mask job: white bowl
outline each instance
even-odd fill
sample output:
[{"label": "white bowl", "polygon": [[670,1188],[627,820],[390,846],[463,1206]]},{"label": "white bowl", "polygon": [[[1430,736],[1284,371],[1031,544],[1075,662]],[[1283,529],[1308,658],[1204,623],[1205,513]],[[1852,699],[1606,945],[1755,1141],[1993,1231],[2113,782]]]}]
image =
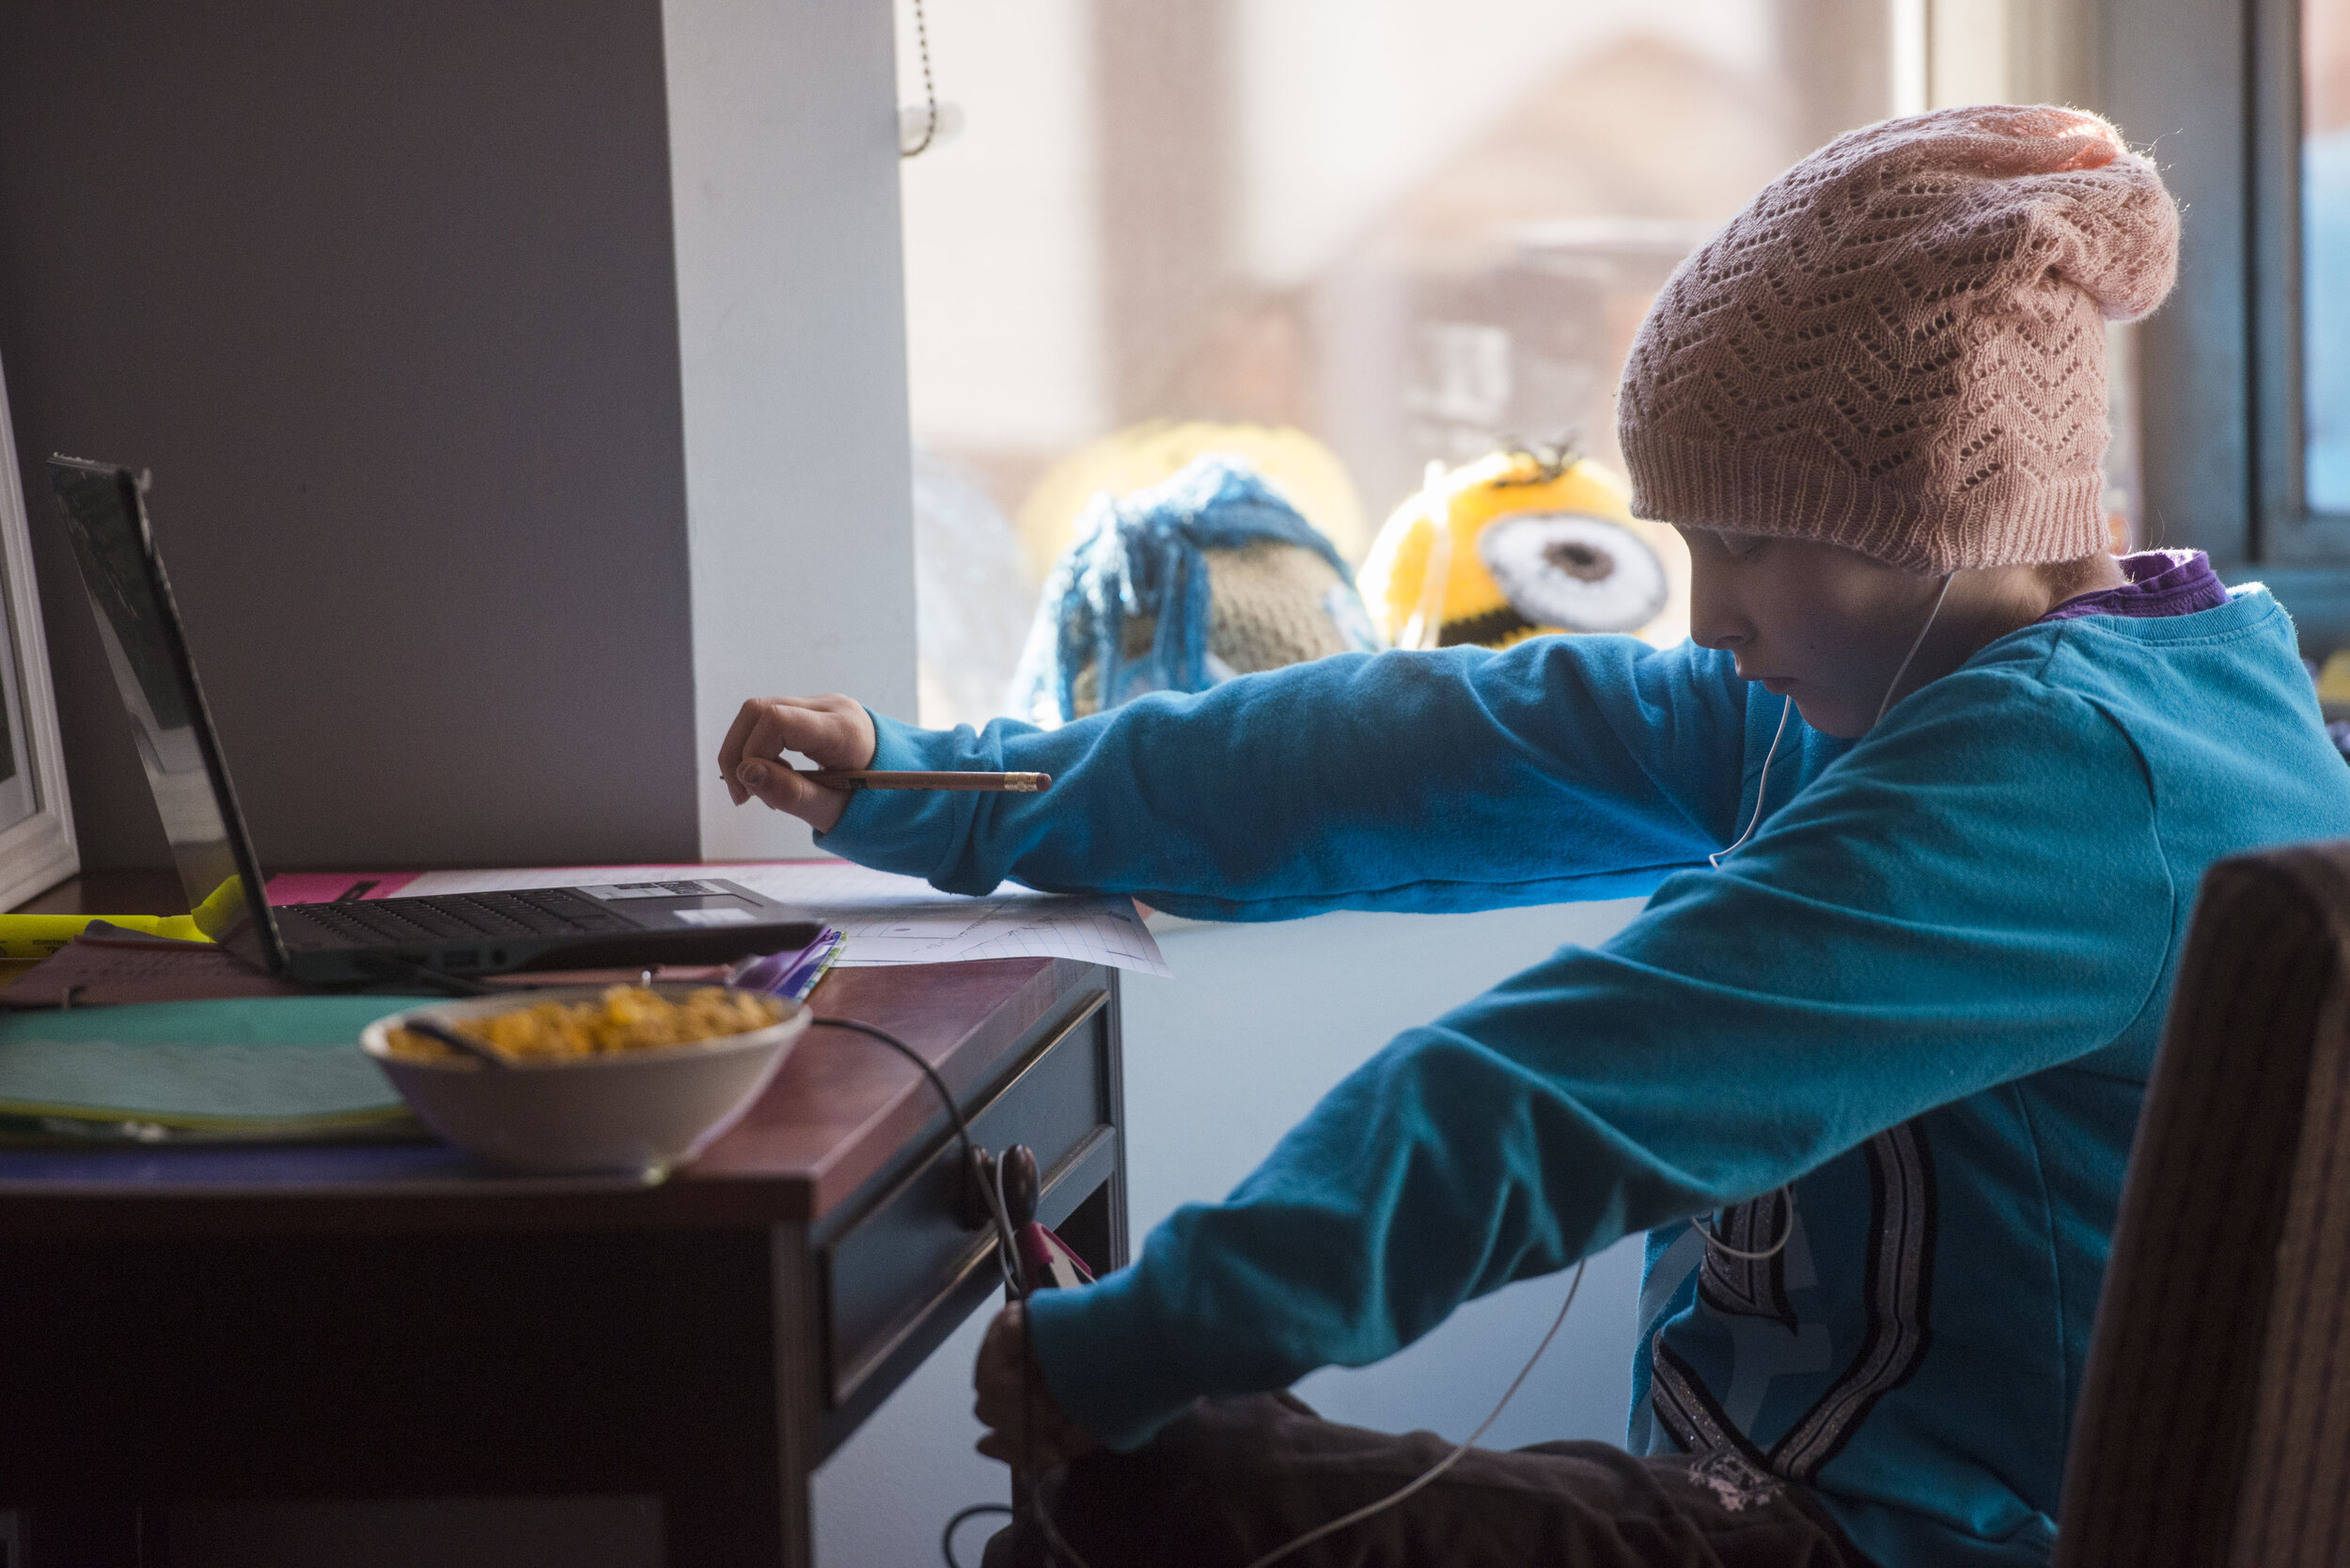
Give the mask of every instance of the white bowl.
[{"label": "white bowl", "polygon": [[[620,1172],[655,1177],[692,1159],[733,1125],[762,1091],[810,1019],[806,1007],[786,1001],[786,1015],[775,1025],[691,1044],[576,1058],[518,1061],[503,1068],[462,1057],[423,1061],[400,1058],[387,1046],[387,1034],[414,1018],[449,1027],[542,1002],[575,1003],[600,1000],[605,986],[561,987],[429,1004],[379,1019],[366,1027],[360,1041],[419,1118],[444,1137],[502,1171],[543,1175]],[[651,989],[675,1002],[704,987],[684,982],[656,982]]]}]

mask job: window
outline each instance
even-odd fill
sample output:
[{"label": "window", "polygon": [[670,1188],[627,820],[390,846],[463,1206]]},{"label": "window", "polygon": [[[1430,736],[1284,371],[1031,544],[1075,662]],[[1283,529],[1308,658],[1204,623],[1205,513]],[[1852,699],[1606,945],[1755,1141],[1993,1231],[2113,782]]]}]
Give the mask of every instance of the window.
[{"label": "window", "polygon": [[2305,506],[2311,513],[2350,513],[2350,0],[2302,0],[2300,167],[2302,488]]},{"label": "window", "polygon": [[[2181,324],[2203,315],[2201,328],[2166,324],[2172,347],[2149,358],[2147,385],[2179,382],[2163,418],[2149,423],[2145,454],[2191,452],[2197,467],[2226,479],[2231,444],[2248,458],[2240,484],[2245,504],[2232,507],[2226,484],[2170,483],[2199,515],[2181,542],[2205,543],[2232,577],[2264,580],[2296,619],[2305,653],[2320,657],[2350,642],[2350,0],[2246,0],[2227,15],[2253,51],[2249,74],[2206,73],[2197,84],[2166,86],[2154,106],[2190,121],[2188,134],[2221,147],[2232,113],[2254,178],[2215,164],[2171,182],[2186,210],[2181,293],[2200,296],[2178,314]],[[2227,320],[2230,259],[2241,269],[2241,316]],[[2232,359],[2245,367],[2243,398],[2232,398],[2225,372]],[[2240,243],[2223,233],[2231,206],[2242,212]]]},{"label": "window", "polygon": [[[1148,483],[1202,440],[1231,446],[1262,463],[1350,562],[1359,563],[1380,522],[1418,487],[1427,462],[1472,460],[1502,441],[1569,442],[1615,468],[1613,397],[1622,357],[1654,291],[1684,255],[1787,165],[1840,131],[1899,111],[1900,0],[932,0],[931,55],[941,97],[964,111],[962,133],[905,164],[903,186],[924,723],[979,722],[998,712],[1046,572],[1092,490]],[[922,102],[909,10],[901,15],[903,101]]]}]

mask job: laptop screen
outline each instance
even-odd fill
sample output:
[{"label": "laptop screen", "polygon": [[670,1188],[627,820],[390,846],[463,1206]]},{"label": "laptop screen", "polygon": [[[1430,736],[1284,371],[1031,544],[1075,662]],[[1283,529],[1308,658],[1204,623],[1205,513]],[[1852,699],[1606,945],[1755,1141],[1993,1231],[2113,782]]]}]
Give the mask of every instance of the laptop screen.
[{"label": "laptop screen", "polygon": [[225,812],[235,809],[170,595],[140,504],[137,480],[122,469],[54,458],[48,465],[111,670],[130,715],[134,739],[189,904],[201,928],[219,940],[251,906],[244,876],[258,874]]}]

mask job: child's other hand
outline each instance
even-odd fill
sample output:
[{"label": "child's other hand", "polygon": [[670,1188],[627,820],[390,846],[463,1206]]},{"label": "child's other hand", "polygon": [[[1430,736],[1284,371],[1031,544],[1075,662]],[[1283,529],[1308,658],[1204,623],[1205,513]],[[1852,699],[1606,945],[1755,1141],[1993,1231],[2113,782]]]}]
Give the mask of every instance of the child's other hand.
[{"label": "child's other hand", "polygon": [[798,752],[822,769],[861,769],[870,764],[878,741],[870,716],[863,705],[845,696],[834,695],[758,698],[744,703],[719,753],[718,763],[732,802],[739,807],[755,796],[771,808],[802,818],[822,834],[836,825],[849,799],[849,792],[810,783],[797,774],[782,754]]},{"label": "child's other hand", "polygon": [[979,1453],[1017,1467],[1024,1465],[1036,1476],[1094,1450],[1095,1439],[1061,1411],[1042,1381],[1027,1365],[1023,1305],[1016,1303],[1005,1307],[991,1324],[974,1366],[975,1415],[989,1430],[976,1444]]}]

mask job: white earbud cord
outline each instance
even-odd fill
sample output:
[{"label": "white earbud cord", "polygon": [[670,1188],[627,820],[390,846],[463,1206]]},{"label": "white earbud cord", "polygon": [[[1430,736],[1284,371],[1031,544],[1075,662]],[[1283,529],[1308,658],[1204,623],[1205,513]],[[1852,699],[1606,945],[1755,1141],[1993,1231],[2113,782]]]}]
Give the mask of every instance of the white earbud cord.
[{"label": "white earbud cord", "polygon": [[1709,864],[1718,870],[1722,859],[1739,848],[1751,838],[1757,827],[1762,811],[1770,769],[1784,733],[1792,708],[1792,697],[1782,698],[1782,712],[1765,758],[1758,783],[1756,801],[1745,829],[1733,843],[1708,855]]},{"label": "white earbud cord", "polygon": [[1556,1318],[1519,1373],[1480,1426],[1428,1470],[1386,1497],[1296,1537],[1250,1563],[1247,1568],[1265,1568],[1321,1539],[1392,1507],[1430,1484],[1463,1457],[1496,1422],[1537,1364],[1563,1325],[1582,1281],[1588,1262],[1578,1262],[1570,1288]]},{"label": "white earbud cord", "polygon": [[1789,1205],[1788,1217],[1778,1237],[1768,1247],[1759,1250],[1744,1250],[1723,1241],[1716,1231],[1707,1226],[1700,1217],[1693,1217],[1690,1223],[1709,1247],[1732,1258],[1752,1262],[1768,1261],[1785,1249],[1792,1238],[1794,1225],[1793,1186],[1783,1185],[1774,1191],[1786,1196]]},{"label": "white earbud cord", "polygon": [[[1477,1429],[1419,1476],[1381,1498],[1295,1537],[1252,1561],[1247,1568],[1267,1568],[1319,1540],[1393,1507],[1430,1484],[1461,1459],[1494,1425],[1537,1365],[1565,1322],[1584,1277],[1588,1260],[1577,1262],[1567,1294],[1555,1319],[1513,1381]],[[1085,1568],[1084,1560],[1068,1544],[1038,1498],[1035,1507],[1036,1517],[1043,1527],[1052,1553],[1066,1559],[1073,1568]]]},{"label": "white earbud cord", "polygon": [[1946,574],[1941,588],[1926,620],[1917,635],[1888,685],[1871,727],[1881,721],[1888,710],[1904,678],[1931,630],[1946,599],[1955,576],[1954,571]]},{"label": "white earbud cord", "polygon": [[[1718,870],[1722,859],[1742,846],[1755,834],[1762,810],[1770,768],[1783,736],[1792,706],[1792,696],[1782,699],[1782,711],[1758,782],[1757,798],[1745,829],[1731,844],[1708,855],[1709,864]],[[1928,616],[1889,682],[1871,728],[1882,720],[1912,663],[1938,617],[1954,578],[1955,572],[1947,573]]]}]

